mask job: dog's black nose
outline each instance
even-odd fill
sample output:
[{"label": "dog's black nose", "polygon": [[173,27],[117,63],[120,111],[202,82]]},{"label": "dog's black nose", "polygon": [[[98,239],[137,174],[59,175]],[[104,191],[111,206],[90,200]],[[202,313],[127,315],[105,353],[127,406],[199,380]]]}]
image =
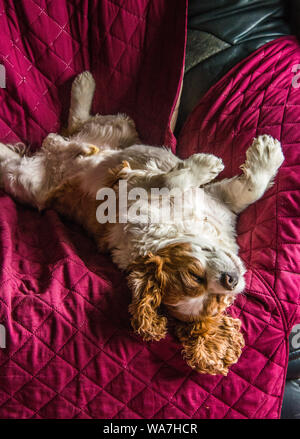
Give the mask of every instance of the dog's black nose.
[{"label": "dog's black nose", "polygon": [[233,290],[236,286],[238,282],[238,276],[234,273],[222,273],[221,278],[220,280],[223,287],[228,290]]}]

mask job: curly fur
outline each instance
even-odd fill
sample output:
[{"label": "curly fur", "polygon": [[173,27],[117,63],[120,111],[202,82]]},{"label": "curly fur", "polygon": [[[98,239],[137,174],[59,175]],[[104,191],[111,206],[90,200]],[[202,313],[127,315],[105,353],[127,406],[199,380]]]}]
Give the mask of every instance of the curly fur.
[{"label": "curly fur", "polygon": [[199,372],[214,375],[218,374],[227,375],[229,371],[229,367],[237,362],[242,352],[244,345],[244,338],[240,331],[241,323],[239,319],[235,319],[223,313],[219,313],[215,316],[206,316],[200,322],[186,323],[178,323],[176,326],[176,333],[183,346],[183,355],[189,366]]}]

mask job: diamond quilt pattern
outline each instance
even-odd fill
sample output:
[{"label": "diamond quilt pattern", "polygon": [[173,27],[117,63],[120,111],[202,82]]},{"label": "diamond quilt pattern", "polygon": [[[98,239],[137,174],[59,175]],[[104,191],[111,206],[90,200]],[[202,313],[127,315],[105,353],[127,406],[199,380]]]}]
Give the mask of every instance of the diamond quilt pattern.
[{"label": "diamond quilt pattern", "polygon": [[[18,204],[1,192],[0,227],[0,324],[5,326],[7,347],[0,350],[0,418],[96,418],[189,417],[189,409],[182,409],[180,401],[172,401],[170,393],[182,392],[180,386],[190,372],[180,357],[179,346],[170,336],[159,347],[146,344],[132,334],[127,310],[130,298],[125,279],[111,262],[108,256],[98,254],[94,245],[79,227],[63,221],[51,210],[39,214],[30,208]],[[86,69],[93,71],[98,85],[93,111],[105,113],[127,112],[134,118],[143,139],[146,143],[176,145],[168,124],[177,99],[183,68],[186,20],[186,1],[114,0],[63,0],[0,0],[0,62],[6,71],[6,89],[0,89],[0,141],[5,142],[29,142],[33,150],[39,148],[43,138],[50,131],[58,131],[66,122],[71,83],[76,74]],[[177,358],[180,362],[178,366],[168,365]]]},{"label": "diamond quilt pattern", "polygon": [[299,302],[300,292],[300,238],[299,231],[300,179],[299,175],[300,157],[300,90],[298,84],[297,67],[300,63],[300,45],[292,36],[276,40],[264,46],[234,68],[204,96],[187,121],[180,135],[177,151],[183,158],[197,152],[210,152],[223,158],[225,169],[220,178],[230,177],[240,173],[239,166],[245,161],[245,153],[254,138],[261,134],[269,134],[281,141],[285,156],[285,161],[278,174],[274,185],[260,200],[250,207],[240,216],[238,226],[238,240],[240,247],[240,254],[248,268],[246,292],[238,298],[230,311],[242,320],[246,345],[239,363],[235,365],[227,378],[217,378],[200,383],[209,394],[206,400],[210,404],[202,403],[195,415],[206,418],[210,412],[216,417],[279,418],[288,356],[288,335],[293,325],[300,322]]},{"label": "diamond quilt pattern", "polygon": [[103,114],[125,112],[133,117],[144,140],[159,145],[166,143],[174,148],[175,140],[169,129],[169,122],[179,93],[178,82],[182,74],[185,39],[186,0],[177,0],[168,4],[162,0],[153,1],[147,0],[103,0],[21,0],[17,2],[10,0],[0,0],[0,61],[7,71],[6,91],[1,90],[0,98],[1,102],[0,133],[1,141],[20,141],[30,142],[33,149],[39,148],[43,138],[50,132],[57,132],[66,120],[72,80],[76,74],[84,70],[92,71],[97,81],[97,90],[93,109]]},{"label": "diamond quilt pattern", "polygon": [[[289,330],[299,316],[297,305],[299,301],[299,247],[297,242],[299,141],[297,126],[299,120],[297,91],[290,88],[292,63],[299,63],[300,51],[294,39],[284,39],[265,47],[234,70],[212,90],[201,103],[183,131],[179,151],[183,155],[198,150],[200,145],[224,157],[228,175],[236,171],[242,161],[247,142],[258,132],[269,132],[282,140],[287,159],[275,185],[258,204],[248,209],[239,222],[239,239],[242,255],[248,267],[246,292],[229,311],[242,320],[246,344],[242,357],[226,377],[200,375],[192,371],[181,358],[180,347],[172,335],[158,343],[145,343],[131,333],[127,308],[131,298],[124,278],[106,255],[98,254],[94,245],[76,225],[61,220],[51,209],[42,213],[16,203],[1,192],[0,227],[0,323],[7,328],[7,348],[0,350],[0,418],[210,418],[275,418],[279,416],[287,361],[287,339]],[[78,72],[89,68],[96,76],[98,87],[94,110],[103,113],[125,111],[133,117],[145,142],[176,146],[168,126],[179,88],[184,53],[186,2],[178,0],[172,2],[143,0],[64,1],[50,0],[1,0],[0,5],[0,61],[7,71],[7,88],[0,91],[0,141],[29,141],[33,149],[38,148],[43,137],[50,131],[58,131],[66,119],[71,81]]]}]

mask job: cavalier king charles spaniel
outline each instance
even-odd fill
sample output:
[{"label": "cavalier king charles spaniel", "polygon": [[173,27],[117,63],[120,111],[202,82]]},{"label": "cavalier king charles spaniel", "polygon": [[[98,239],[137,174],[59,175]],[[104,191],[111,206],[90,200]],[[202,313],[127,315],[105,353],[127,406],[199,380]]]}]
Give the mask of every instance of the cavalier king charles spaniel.
[{"label": "cavalier king charles spaniel", "polygon": [[[31,155],[17,145],[0,145],[0,169],[1,187],[19,201],[28,203],[40,209],[52,207],[62,214],[82,224],[93,237],[101,251],[109,251],[116,265],[127,273],[133,300],[129,307],[132,327],[145,341],[159,340],[166,336],[168,323],[172,327],[183,346],[183,354],[189,366],[202,373],[227,375],[229,366],[237,362],[245,341],[240,331],[241,322],[226,313],[226,309],[243,290],[245,269],[239,256],[235,230],[238,214],[261,197],[270,186],[284,159],[280,142],[267,135],[256,137],[246,153],[246,161],[241,167],[242,173],[232,178],[214,181],[223,168],[222,160],[211,154],[195,154],[183,161],[168,149],[148,146],[141,143],[133,121],[126,115],[91,116],[90,112],[95,88],[94,80],[90,72],[83,72],[73,81],[68,126],[64,137],[57,134],[49,134],[38,152]],[[169,205],[163,205],[160,198],[161,190],[178,191],[186,196],[182,215],[173,195],[169,199]],[[171,207],[175,208],[172,217],[160,217]],[[112,216],[105,222],[102,216],[109,211]],[[113,201],[114,205],[107,203],[110,194]],[[127,214],[133,208],[136,215]],[[126,202],[127,211],[121,206]]]}]

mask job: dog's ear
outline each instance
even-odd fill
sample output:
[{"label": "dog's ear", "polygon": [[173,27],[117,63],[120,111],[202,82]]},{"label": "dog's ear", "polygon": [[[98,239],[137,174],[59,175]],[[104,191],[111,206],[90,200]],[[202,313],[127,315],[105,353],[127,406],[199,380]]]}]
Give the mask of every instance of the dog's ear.
[{"label": "dog's ear", "polygon": [[199,321],[193,322],[176,322],[175,330],[177,335],[183,346],[183,355],[189,366],[201,373],[205,373],[213,375],[219,374],[224,375],[228,375],[229,367],[237,362],[242,352],[244,345],[244,338],[240,331],[241,325],[241,321],[226,314],[226,307],[233,302],[234,297],[229,297],[223,296],[212,296],[205,309],[204,314]]},{"label": "dog's ear", "polygon": [[199,322],[177,322],[175,330],[179,339],[183,346],[183,356],[189,366],[199,372],[214,375],[227,375],[229,371],[229,367],[236,363],[241,355],[244,344],[244,338],[240,331],[241,323],[239,319],[235,319],[228,315],[224,314],[218,316],[207,318]]},{"label": "dog's ear", "polygon": [[140,335],[145,341],[155,340],[157,341],[165,337],[167,330],[167,318],[159,314],[159,310],[164,292],[166,281],[165,274],[163,270],[164,261],[162,257],[150,254],[144,258],[140,258],[131,266],[128,280],[132,293],[132,302],[129,307],[129,311],[132,315],[131,322],[134,331]]}]

